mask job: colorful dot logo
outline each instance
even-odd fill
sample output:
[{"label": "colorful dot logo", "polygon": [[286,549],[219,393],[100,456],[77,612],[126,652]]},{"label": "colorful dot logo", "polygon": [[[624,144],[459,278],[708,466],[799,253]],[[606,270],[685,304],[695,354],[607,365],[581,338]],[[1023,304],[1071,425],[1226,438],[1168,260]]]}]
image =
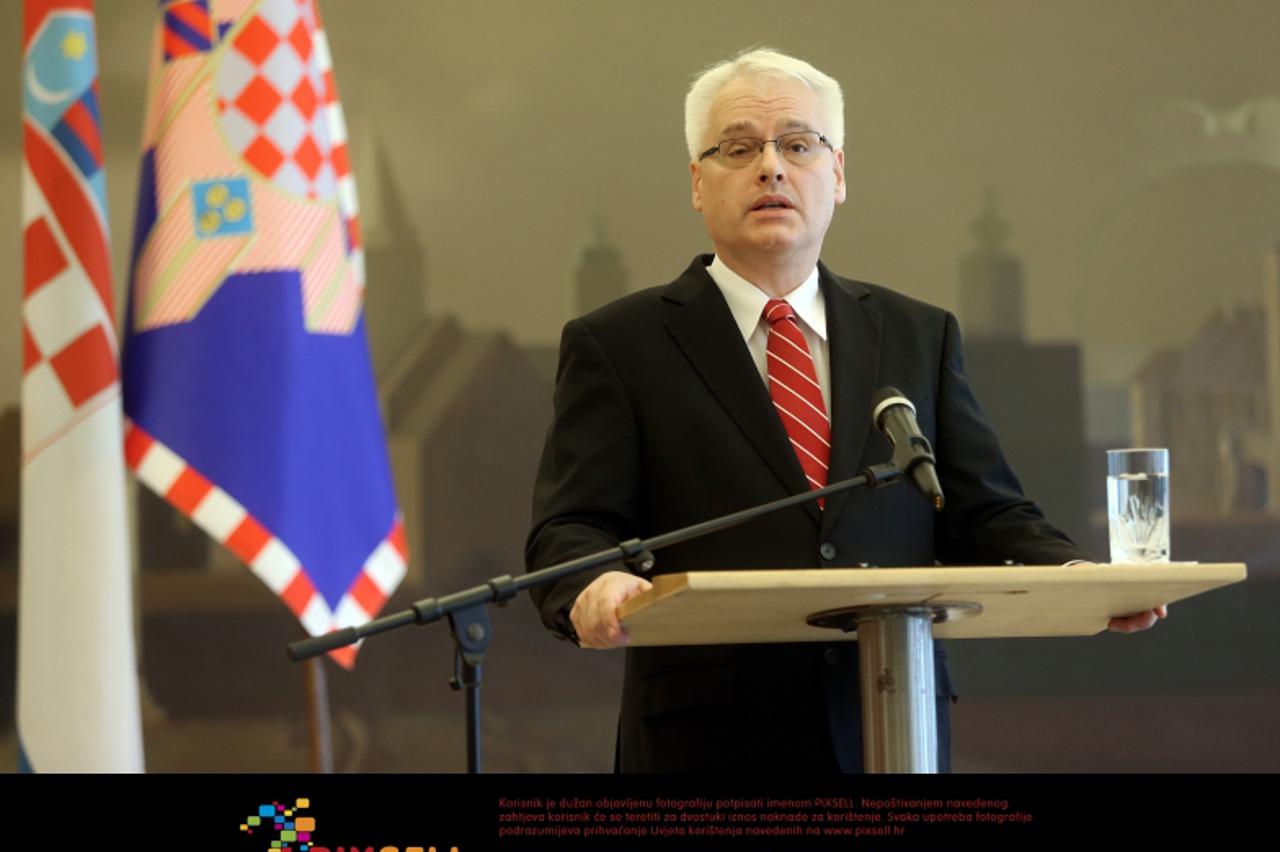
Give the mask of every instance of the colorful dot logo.
[{"label": "colorful dot logo", "polygon": [[203,238],[249,234],[253,231],[249,182],[244,178],[232,178],[196,182],[192,183],[192,198],[196,223],[196,237]]},{"label": "colorful dot logo", "polygon": [[240,825],[241,832],[267,841],[266,852],[308,852],[313,844],[312,837],[317,822],[314,817],[299,815],[299,811],[310,809],[309,799],[299,797],[292,806],[277,802],[259,805],[256,813],[245,818]]}]

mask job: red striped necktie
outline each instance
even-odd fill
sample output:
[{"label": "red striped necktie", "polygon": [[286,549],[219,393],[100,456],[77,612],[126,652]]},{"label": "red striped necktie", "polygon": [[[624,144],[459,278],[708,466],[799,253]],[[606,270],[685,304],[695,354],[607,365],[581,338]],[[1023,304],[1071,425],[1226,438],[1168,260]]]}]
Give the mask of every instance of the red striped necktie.
[{"label": "red striped necktie", "polygon": [[764,309],[763,316],[770,326],[767,341],[767,375],[770,394],[811,489],[821,488],[827,484],[830,449],[830,424],[809,348],[797,323],[794,309],[783,299],[770,299]]}]

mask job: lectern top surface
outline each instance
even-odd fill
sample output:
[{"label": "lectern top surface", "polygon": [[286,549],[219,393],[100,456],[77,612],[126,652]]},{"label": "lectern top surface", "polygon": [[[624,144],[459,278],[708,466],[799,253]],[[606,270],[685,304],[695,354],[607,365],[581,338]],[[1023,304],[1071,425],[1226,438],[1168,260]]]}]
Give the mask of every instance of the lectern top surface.
[{"label": "lectern top surface", "polygon": [[1133,565],[1083,564],[1068,566],[1010,566],[696,571],[655,577],[653,589],[623,604],[619,611],[635,645],[714,644],[759,642],[834,641],[854,638],[835,629],[810,626],[805,619],[817,613],[848,607],[963,604],[980,606],[979,614],[933,625],[937,638],[976,638],[1090,635],[1103,631],[1110,617],[1148,610],[1246,579],[1246,566],[1238,563],[1166,563]]}]

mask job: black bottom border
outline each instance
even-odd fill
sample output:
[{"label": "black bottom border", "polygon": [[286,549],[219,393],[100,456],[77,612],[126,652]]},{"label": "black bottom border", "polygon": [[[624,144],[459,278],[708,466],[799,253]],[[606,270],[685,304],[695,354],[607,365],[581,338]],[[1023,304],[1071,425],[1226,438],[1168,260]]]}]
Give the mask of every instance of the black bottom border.
[{"label": "black bottom border", "polygon": [[15,818],[27,807],[61,818],[40,817],[42,835],[120,843],[127,848],[211,849],[271,852],[269,825],[258,824],[252,836],[240,826],[263,805],[277,805],[316,820],[309,852],[388,852],[473,852],[537,850],[794,850],[850,849],[905,850],[942,848],[1031,849],[1062,846],[1112,848],[1120,844],[1212,839],[1215,845],[1275,835],[1272,775],[1005,775],[780,777],[762,776],[433,775],[429,774],[321,775],[186,774],[129,776],[49,775],[6,777],[6,800]]}]

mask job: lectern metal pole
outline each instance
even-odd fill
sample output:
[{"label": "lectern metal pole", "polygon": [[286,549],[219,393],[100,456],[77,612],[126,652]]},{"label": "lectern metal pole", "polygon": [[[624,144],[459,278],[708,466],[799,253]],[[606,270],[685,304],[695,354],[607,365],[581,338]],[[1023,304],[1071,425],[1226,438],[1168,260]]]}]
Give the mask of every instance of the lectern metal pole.
[{"label": "lectern metal pole", "polygon": [[864,609],[857,618],[863,722],[864,770],[870,773],[937,773],[938,759],[933,641],[932,637],[933,609],[922,606],[889,607]]}]

